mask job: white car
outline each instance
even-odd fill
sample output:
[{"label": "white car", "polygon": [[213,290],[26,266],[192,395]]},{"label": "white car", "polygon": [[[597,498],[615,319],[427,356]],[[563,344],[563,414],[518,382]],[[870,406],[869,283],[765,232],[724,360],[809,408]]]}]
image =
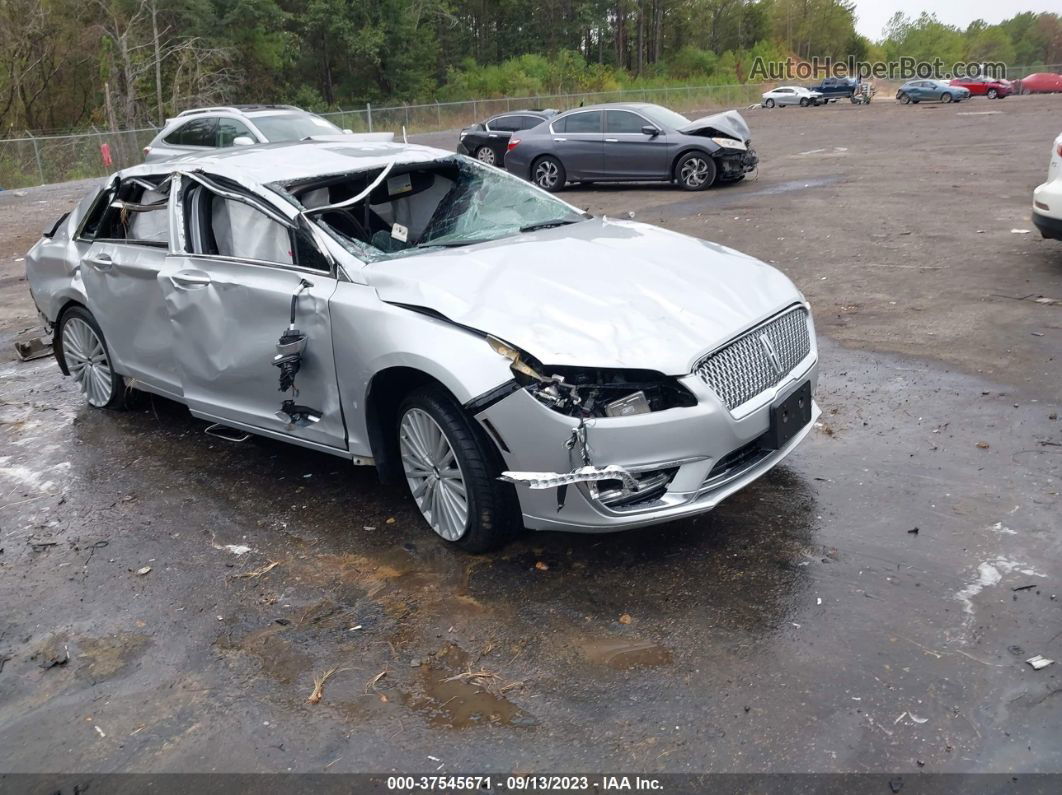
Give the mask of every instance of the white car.
[{"label": "white car", "polygon": [[823,95],[819,92],[798,86],[782,86],[762,94],[762,106],[766,108],[781,107],[788,105],[798,105],[804,107],[811,105],[818,105],[824,102]]},{"label": "white car", "polygon": [[58,362],[95,408],[120,408],[130,388],[186,403],[193,415],[234,431],[257,434],[376,467],[384,481],[405,481],[427,524],[444,539],[474,553],[497,545],[521,527],[599,532],[661,523],[709,510],[774,467],[808,434],[819,412],[813,401],[818,355],[809,307],[798,289],[779,270],[732,249],[645,224],[592,217],[523,180],[472,158],[425,147],[385,143],[310,140],[144,164],[119,172],[56,224],[25,258],[31,293],[54,337]]},{"label": "white car", "polygon": [[1032,220],[1041,233],[1043,238],[1062,240],[1062,133],[1053,142],[1048,171],[1047,180],[1034,190]]}]

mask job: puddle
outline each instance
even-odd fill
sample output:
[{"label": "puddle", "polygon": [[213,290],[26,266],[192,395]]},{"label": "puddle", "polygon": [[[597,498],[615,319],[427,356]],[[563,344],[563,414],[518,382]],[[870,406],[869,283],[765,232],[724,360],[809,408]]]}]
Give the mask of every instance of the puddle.
[{"label": "puddle", "polygon": [[485,725],[498,725],[528,727],[536,725],[537,720],[507,699],[502,692],[508,683],[495,676],[467,676],[471,672],[482,672],[483,666],[470,663],[467,653],[455,645],[451,644],[436,656],[434,664],[421,666],[417,678],[417,691],[406,695],[403,699],[408,706],[424,715],[431,726],[460,729]]},{"label": "puddle", "polygon": [[[110,678],[124,671],[136,658],[140,656],[150,643],[150,639],[146,636],[132,633],[121,633],[103,638],[88,638],[79,640],[78,675],[94,681]],[[82,666],[82,661],[88,664]]]},{"label": "puddle", "polygon": [[291,684],[312,668],[312,660],[306,655],[295,650],[289,642],[278,635],[278,630],[271,627],[239,638],[222,638],[217,641],[217,645],[220,649],[247,653],[259,659],[261,673],[283,684]]},{"label": "puddle", "polygon": [[669,650],[650,641],[633,639],[614,638],[588,641],[581,644],[581,651],[591,663],[602,664],[617,670],[627,670],[638,667],[651,667],[669,664],[671,660],[671,654]]}]

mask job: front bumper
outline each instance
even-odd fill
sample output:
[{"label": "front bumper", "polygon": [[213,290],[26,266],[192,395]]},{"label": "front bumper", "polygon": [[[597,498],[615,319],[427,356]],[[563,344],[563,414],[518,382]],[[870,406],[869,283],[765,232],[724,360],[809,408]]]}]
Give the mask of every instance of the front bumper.
[{"label": "front bumper", "polygon": [[1062,179],[1056,178],[1040,185],[1034,189],[1033,200],[1032,220],[1044,239],[1062,240]]},{"label": "front bumper", "polygon": [[724,153],[716,156],[716,161],[719,167],[719,176],[725,179],[739,176],[754,170],[758,164],[758,155],[750,145],[746,151],[739,151],[725,150]]},{"label": "front bumper", "polygon": [[[525,527],[532,529],[607,532],[656,524],[709,511],[727,497],[754,481],[786,457],[807,435],[821,411],[813,404],[811,421],[780,449],[760,452],[758,442],[770,428],[770,409],[809,380],[814,390],[817,376],[817,352],[814,348],[781,383],[756,398],[752,408],[736,418],[697,375],[684,376],[680,381],[697,397],[697,405],[626,417],[600,418],[586,421],[587,437],[594,466],[618,465],[637,475],[666,470],[675,471],[665,490],[639,503],[611,507],[595,497],[595,489],[587,483],[574,484],[565,491],[562,509],[557,490],[517,487]],[[475,415],[498,444],[509,471],[567,473],[578,465],[567,445],[577,421],[547,408],[521,388]]]}]

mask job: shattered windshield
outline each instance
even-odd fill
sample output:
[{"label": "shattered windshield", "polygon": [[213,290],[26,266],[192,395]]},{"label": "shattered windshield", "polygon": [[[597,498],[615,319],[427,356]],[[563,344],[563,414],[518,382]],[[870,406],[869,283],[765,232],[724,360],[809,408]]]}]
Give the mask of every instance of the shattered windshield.
[{"label": "shattered windshield", "polygon": [[291,113],[255,116],[252,120],[269,142],[297,141],[313,136],[342,134],[341,130],[333,124],[322,118],[311,114]]},{"label": "shattered windshield", "polygon": [[469,158],[454,157],[423,163],[409,164],[353,174],[288,188],[313,220],[362,261],[380,261],[446,248],[463,246],[576,222],[588,217],[517,177]]}]

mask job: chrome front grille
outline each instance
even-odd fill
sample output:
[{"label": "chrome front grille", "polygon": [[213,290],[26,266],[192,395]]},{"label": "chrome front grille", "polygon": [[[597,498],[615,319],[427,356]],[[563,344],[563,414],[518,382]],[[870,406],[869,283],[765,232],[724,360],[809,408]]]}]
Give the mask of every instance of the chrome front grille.
[{"label": "chrome front grille", "polygon": [[732,410],[777,384],[810,353],[811,345],[806,308],[797,307],[738,337],[702,360],[695,366],[694,371],[712,389],[718,394],[728,409]]}]

